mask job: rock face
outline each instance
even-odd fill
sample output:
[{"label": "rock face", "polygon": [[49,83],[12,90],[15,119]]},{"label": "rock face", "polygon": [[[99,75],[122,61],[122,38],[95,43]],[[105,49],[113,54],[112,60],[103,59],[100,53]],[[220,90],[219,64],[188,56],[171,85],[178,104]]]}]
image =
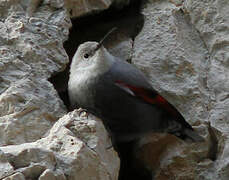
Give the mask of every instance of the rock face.
[{"label": "rock face", "polygon": [[44,4],[36,17],[28,17],[25,9],[27,8],[28,2],[7,1],[1,4],[1,21],[0,25],[1,33],[1,38],[0,54],[1,58],[0,67],[0,133],[0,145],[9,145],[35,141],[43,136],[52,126],[57,119],[63,116],[66,112],[65,108],[57,93],[51,84],[46,80],[52,74],[64,68],[68,62],[68,57],[63,47],[63,41],[67,39],[68,29],[71,25],[70,21],[67,17],[66,11],[63,7],[57,12],[51,11],[52,7],[48,5]]},{"label": "rock face", "polygon": [[[210,168],[205,170],[202,174],[203,178],[208,174],[212,174],[213,179],[227,179],[229,176],[228,168],[229,162],[228,151],[229,135],[228,130],[229,116],[229,78],[228,80],[229,75],[228,42],[228,38],[229,22],[228,15],[229,1],[209,1],[203,2],[187,1],[184,5],[185,9],[189,12],[191,21],[199,32],[202,39],[205,44],[208,51],[209,57],[206,82],[207,86],[210,96],[208,106],[209,113],[208,114],[208,119],[213,125],[216,128],[222,133],[220,153],[219,154],[218,159],[214,165],[217,170],[212,172]],[[208,176],[206,179],[210,179]]]},{"label": "rock face", "polygon": [[[9,180],[23,180],[28,179],[51,180],[118,179],[119,161],[117,154],[113,149],[107,149],[110,145],[106,131],[100,120],[90,114],[88,118],[79,115],[78,111],[69,112],[53,86],[48,79],[66,68],[69,61],[68,56],[63,47],[63,43],[68,39],[69,31],[71,24],[70,17],[79,19],[86,15],[89,20],[92,14],[97,14],[111,7],[119,9],[133,1],[127,0],[72,0],[68,1],[58,0],[27,0],[19,1],[9,0],[0,2],[0,130],[0,179]],[[117,24],[124,29],[111,36],[105,45],[114,55],[130,61],[145,72],[153,86],[180,111],[188,122],[205,138],[207,142],[190,144],[182,141],[171,135],[153,134],[143,138],[134,149],[135,158],[150,172],[154,174],[154,179],[197,179],[210,180],[214,179],[225,180],[229,178],[229,130],[229,77],[228,33],[229,27],[229,0],[207,0],[203,1],[191,0],[148,0],[143,2],[139,12],[144,16],[143,26],[139,34],[135,37],[133,32],[138,32],[133,24],[137,22],[142,23],[142,20],[136,21],[131,18],[120,18],[120,22],[114,21],[104,21],[94,25],[98,34]],[[87,32],[82,32],[83,36],[93,37],[87,33],[95,33],[89,29]],[[66,88],[65,84],[59,79],[58,86]],[[85,37],[79,37],[79,43]],[[75,43],[72,48],[75,52]]]},{"label": "rock face", "polygon": [[[150,79],[153,86],[176,107],[181,112],[188,122],[195,126],[203,136],[210,138],[207,144],[194,145],[184,144],[173,139],[169,140],[163,136],[155,137],[147,140],[141,145],[137,154],[155,173],[155,179],[227,179],[229,176],[227,169],[229,163],[227,154],[228,150],[228,140],[229,136],[228,132],[229,112],[228,108],[229,100],[228,96],[229,88],[228,81],[229,83],[228,52],[227,33],[229,29],[228,13],[229,3],[225,1],[203,1],[188,0],[184,1],[149,1],[145,3],[142,8],[142,12],[145,17],[145,22],[141,32],[135,39],[134,44],[134,52],[132,62],[144,71]],[[208,133],[205,122],[210,122],[213,127]],[[150,155],[158,158],[147,159]],[[215,162],[213,157],[217,156]],[[155,163],[157,167],[155,170]]]},{"label": "rock face", "polygon": [[94,117],[90,116],[86,119],[79,117],[76,111],[68,114],[65,106],[53,86],[48,80],[52,75],[65,69],[69,61],[68,56],[63,47],[63,42],[68,39],[68,34],[71,23],[63,1],[17,1],[1,1],[0,11],[1,15],[0,28],[0,131],[0,179],[9,180],[40,179],[38,180],[97,179],[117,179],[119,167],[119,159],[113,149],[106,149],[110,144],[109,139],[101,122]]},{"label": "rock face", "polygon": [[117,179],[118,175],[119,161],[116,154],[112,149],[107,150],[107,147],[110,146],[109,138],[101,121],[92,116],[86,118],[78,115],[80,113],[75,110],[61,118],[51,129],[48,136],[46,137],[31,143],[17,145],[13,145],[0,148],[3,152],[3,156],[2,160],[5,166],[4,169],[5,174],[1,174],[1,178],[8,175],[4,180],[13,179],[30,179],[49,180],[53,179],[58,180],[63,180],[67,179],[71,180],[76,179],[99,179],[97,180]]},{"label": "rock face", "polygon": [[74,18],[92,14],[97,13],[99,12],[107,9],[112,5],[117,8],[121,8],[129,3],[130,0],[65,0],[65,5],[70,15],[70,17]]}]

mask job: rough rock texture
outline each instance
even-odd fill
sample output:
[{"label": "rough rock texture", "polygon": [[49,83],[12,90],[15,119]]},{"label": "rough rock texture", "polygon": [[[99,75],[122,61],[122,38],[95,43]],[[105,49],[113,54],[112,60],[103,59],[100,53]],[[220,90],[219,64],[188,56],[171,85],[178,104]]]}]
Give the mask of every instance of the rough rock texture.
[{"label": "rough rock texture", "polygon": [[67,17],[66,10],[62,7],[57,11],[53,11],[51,5],[44,4],[39,12],[34,12],[37,17],[28,17],[26,13],[27,3],[23,1],[20,3],[13,1],[5,1],[0,5],[1,18],[0,27],[1,31],[0,40],[0,58],[1,56],[0,68],[0,145],[19,144],[27,142],[31,142],[40,138],[51,128],[55,121],[66,113],[65,108],[57,93],[51,84],[47,80],[50,75],[64,68],[68,62],[68,58],[63,46],[63,41],[67,39],[68,29],[71,25],[70,21]]},{"label": "rough rock texture", "polygon": [[133,40],[129,37],[126,36],[122,33],[117,33],[115,36],[111,37],[108,42],[103,45],[106,46],[110,53],[115,56],[120,58],[124,60],[131,60],[133,51]]},{"label": "rough rock texture", "polygon": [[0,178],[1,178],[13,173],[14,172],[14,168],[13,167],[9,162],[7,159],[7,158],[3,151],[0,150]]},{"label": "rough rock texture", "polygon": [[209,111],[208,118],[212,125],[219,130],[222,134],[221,138],[223,142],[221,145],[220,153],[217,161],[212,168],[216,168],[218,170],[212,172],[210,168],[205,170],[201,175],[207,179],[206,174],[212,174],[213,179],[228,179],[229,175],[228,167],[229,165],[228,149],[229,143],[228,122],[229,124],[229,63],[228,53],[229,45],[228,33],[229,27],[229,13],[229,1],[217,1],[206,1],[202,2],[194,1],[187,1],[183,4],[185,9],[190,15],[191,23],[195,25],[195,27],[200,34],[208,52],[209,56],[207,67],[206,84],[208,91],[210,95],[209,102],[207,105]]},{"label": "rough rock texture", "polygon": [[13,83],[0,96],[0,145],[19,144],[27,142],[31,142],[40,138],[47,132],[58,118],[62,116],[65,112],[63,104],[58,98],[58,96],[52,85],[46,80],[33,77],[31,73],[30,77],[26,77]]},{"label": "rough rock texture", "polygon": [[119,167],[119,159],[113,149],[106,149],[110,144],[109,139],[103,126],[100,121],[91,116],[87,119],[78,116],[76,111],[64,116],[67,112],[66,108],[53,86],[48,80],[52,75],[65,69],[69,59],[63,47],[63,43],[68,37],[68,33],[71,23],[63,1],[51,1],[28,0],[18,1],[10,0],[8,1],[0,1],[0,95],[0,179],[9,180],[18,180],[33,179],[46,180],[101,179],[117,179]]},{"label": "rough rock texture", "polygon": [[[133,44],[133,39],[140,30],[143,23],[143,16],[139,13],[139,9],[140,1],[135,1],[128,6],[126,6],[117,12],[112,9],[110,9],[99,14],[78,18],[72,19],[72,27],[70,30],[69,38],[64,44],[65,49],[69,57],[70,62],[80,44],[87,41],[100,41],[108,31],[114,27],[117,27],[117,30],[110,35],[104,42],[104,46],[114,55],[130,61],[132,56]],[[67,84],[69,76],[69,65],[64,71],[53,76],[50,80],[59,93],[64,95],[62,99],[67,99],[64,94],[67,92]],[[66,105],[70,103],[64,100]]]},{"label": "rough rock texture", "polygon": [[[132,62],[145,71],[150,79],[153,86],[173,104],[177,107],[179,111],[183,114],[187,121],[196,127],[201,134],[209,140],[204,144],[184,144],[176,139],[169,137],[160,136],[155,138],[152,137],[141,144],[137,154],[148,166],[155,174],[155,179],[228,179],[229,176],[228,169],[229,162],[228,157],[228,140],[229,136],[228,131],[229,100],[228,96],[229,88],[228,48],[228,32],[229,28],[228,13],[229,5],[228,1],[213,1],[209,0],[203,1],[190,0],[182,1],[168,1],[164,0],[152,1],[145,2],[142,8],[142,12],[145,18],[145,22],[142,30],[136,38],[134,42],[134,52]],[[210,122],[213,128],[210,128],[208,133],[206,122]],[[150,155],[157,158],[149,160]],[[159,145],[158,149],[152,148]],[[216,156],[216,161],[212,161]]]},{"label": "rough rock texture", "polygon": [[65,3],[66,6],[70,13],[71,17],[77,17],[93,13],[94,12],[102,11],[102,10],[106,9],[111,5],[112,1],[113,0],[96,0],[92,1],[80,0],[69,0],[71,1],[66,0]]},{"label": "rough rock texture", "polygon": [[[0,145],[0,179],[11,180],[37,179],[41,180],[94,179],[118,179],[119,161],[113,149],[105,149],[111,145],[101,121],[90,115],[88,119],[79,116],[77,110],[67,114],[67,110],[53,86],[47,79],[66,68],[69,59],[63,47],[63,43],[68,37],[68,31],[71,26],[69,17],[78,18],[89,15],[98,13],[113,6],[121,8],[131,0],[74,0],[69,1],[57,0],[24,0],[20,1],[10,0],[6,1],[0,0]],[[141,9],[144,19],[143,28],[135,39],[132,33],[136,27],[136,18],[119,18],[121,22],[102,21],[91,28],[99,34],[90,30],[79,35],[85,39],[92,36],[86,33],[95,33],[96,36],[117,24],[125,30],[112,35],[105,45],[114,55],[129,60],[147,74],[153,87],[157,90],[173,104],[206,140],[206,143],[188,144],[170,135],[158,134],[150,135],[142,139],[134,150],[137,158],[149,171],[153,172],[155,179],[197,179],[210,180],[214,179],[225,180],[229,178],[229,135],[228,131],[229,117],[229,57],[228,53],[229,5],[228,0],[149,0],[143,2]],[[59,79],[59,85],[63,88],[62,81]],[[81,38],[73,37],[77,39],[80,43]],[[85,23],[87,28],[89,23]]]},{"label": "rough rock texture", "polygon": [[117,8],[121,8],[129,3],[130,0],[65,0],[65,2],[66,8],[67,8],[71,18],[74,18],[82,16],[88,15],[102,11],[109,8],[112,5]]},{"label": "rough rock texture", "polygon": [[[71,180],[75,179],[79,180],[88,179],[106,180],[111,179],[115,180],[118,176],[119,161],[115,152],[111,149],[107,149],[110,145],[109,137],[101,121],[92,116],[87,117],[79,116],[79,112],[76,110],[61,118],[52,128],[48,136],[34,142],[18,145],[13,145],[0,148],[3,152],[5,158],[0,162],[5,164],[4,170],[5,174],[1,174],[0,178],[4,178],[7,174],[9,176],[5,178],[5,180],[12,179],[28,179],[51,180],[53,179],[58,180]],[[13,166],[14,170],[12,173],[12,167]]]}]

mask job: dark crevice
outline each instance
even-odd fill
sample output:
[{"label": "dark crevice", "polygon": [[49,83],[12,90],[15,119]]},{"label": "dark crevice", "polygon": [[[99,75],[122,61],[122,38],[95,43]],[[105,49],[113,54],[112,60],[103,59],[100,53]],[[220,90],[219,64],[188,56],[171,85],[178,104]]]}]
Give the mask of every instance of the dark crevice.
[{"label": "dark crevice", "polygon": [[209,121],[208,123],[208,130],[210,138],[209,148],[208,152],[207,157],[213,161],[215,161],[217,158],[218,153],[219,143],[217,136],[216,129],[214,129],[211,125]]},{"label": "dark crevice", "polygon": [[[70,112],[71,110],[68,95],[67,89],[69,74],[70,64],[75,52],[80,44],[87,41],[97,41],[101,40],[108,31],[114,27],[118,27],[116,31],[112,33],[111,37],[107,38],[104,43],[104,46],[112,44],[114,40],[118,42],[120,40],[114,39],[116,33],[122,34],[126,38],[131,38],[133,41],[137,35],[143,27],[144,19],[140,12],[141,4],[142,1],[136,0],[132,0],[129,5],[120,10],[114,7],[112,7],[98,14],[72,19],[72,23],[73,25],[70,31],[69,38],[64,44],[64,47],[69,57],[70,62],[64,71],[57,74],[49,79],[49,80],[54,86],[58,92],[60,97]],[[119,177],[119,180],[124,180],[129,179],[136,180],[143,179],[145,180],[152,179],[151,174],[142,166],[136,165],[137,160],[135,160],[133,151],[135,142],[125,143],[115,145],[121,160],[121,165]],[[131,58],[126,61],[131,62]]]},{"label": "dark crevice", "polygon": [[[51,77],[49,80],[54,86],[58,92],[60,97],[63,101],[69,111],[71,111],[68,95],[67,88],[69,73],[70,64],[75,52],[80,44],[87,41],[99,41],[112,27],[117,27],[118,29],[114,34],[118,32],[122,32],[126,36],[134,39],[141,29],[143,25],[143,16],[139,13],[141,2],[142,1],[132,0],[130,4],[121,10],[118,10],[112,7],[99,14],[87,16],[79,18],[72,19],[72,27],[70,31],[68,40],[64,43],[64,47],[69,57],[70,62],[64,71],[56,74],[56,75]],[[110,42],[104,42],[105,46]],[[109,41],[109,37],[108,39],[105,41]],[[132,60],[127,60],[130,62]]]},{"label": "dark crevice", "polygon": [[[123,33],[127,37],[134,39],[137,34],[138,34],[142,27],[144,22],[143,17],[140,12],[141,1],[137,0],[132,0],[129,5],[120,10],[115,9],[117,8],[112,7],[98,14],[72,19],[72,27],[70,31],[68,40],[64,43],[64,47],[69,57],[70,62],[64,71],[56,74],[56,75],[51,77],[49,80],[54,86],[58,92],[60,97],[63,101],[69,111],[71,111],[70,104],[68,99],[67,86],[69,76],[69,72],[70,64],[75,52],[80,44],[87,41],[99,41],[111,28],[115,27],[119,28],[112,34],[119,33]],[[113,38],[109,38],[105,41],[104,45],[108,44],[110,39],[111,42]]]},{"label": "dark crevice", "polygon": [[118,153],[121,161],[119,175],[119,180],[130,180],[128,179],[135,180],[151,180],[153,179],[153,175],[151,171],[146,168],[142,162],[137,159],[135,150],[137,146],[138,141],[131,141],[133,142],[124,143],[120,143],[115,146],[115,149]]}]

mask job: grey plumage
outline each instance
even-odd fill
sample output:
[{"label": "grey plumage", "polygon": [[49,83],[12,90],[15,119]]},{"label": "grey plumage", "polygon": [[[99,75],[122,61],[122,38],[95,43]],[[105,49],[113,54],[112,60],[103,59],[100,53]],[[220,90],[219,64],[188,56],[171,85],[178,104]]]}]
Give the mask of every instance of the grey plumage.
[{"label": "grey plumage", "polygon": [[147,133],[154,132],[166,132],[171,133],[181,138],[185,139],[187,138],[193,141],[203,141],[203,138],[199,136],[185,120],[181,114],[168,102],[155,91],[148,82],[142,72],[130,64],[113,56],[102,46],[96,42],[87,42],[79,46],[79,47],[73,58],[70,71],[69,90],[68,88],[71,105],[74,107],[81,107],[101,118],[113,137],[117,141],[130,141],[138,138]]}]

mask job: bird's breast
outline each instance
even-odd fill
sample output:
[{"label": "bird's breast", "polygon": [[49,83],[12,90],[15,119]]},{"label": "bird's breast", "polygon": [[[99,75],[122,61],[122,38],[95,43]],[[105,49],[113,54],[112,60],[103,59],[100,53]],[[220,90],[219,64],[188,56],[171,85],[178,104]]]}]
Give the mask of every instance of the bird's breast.
[{"label": "bird's breast", "polygon": [[94,102],[94,96],[95,92],[94,88],[93,88],[96,83],[98,78],[97,76],[93,76],[87,73],[88,72],[81,73],[78,73],[74,76],[70,76],[69,83],[68,91],[69,93],[69,98],[72,106],[75,107],[76,105],[83,108],[90,108],[93,106]]}]

